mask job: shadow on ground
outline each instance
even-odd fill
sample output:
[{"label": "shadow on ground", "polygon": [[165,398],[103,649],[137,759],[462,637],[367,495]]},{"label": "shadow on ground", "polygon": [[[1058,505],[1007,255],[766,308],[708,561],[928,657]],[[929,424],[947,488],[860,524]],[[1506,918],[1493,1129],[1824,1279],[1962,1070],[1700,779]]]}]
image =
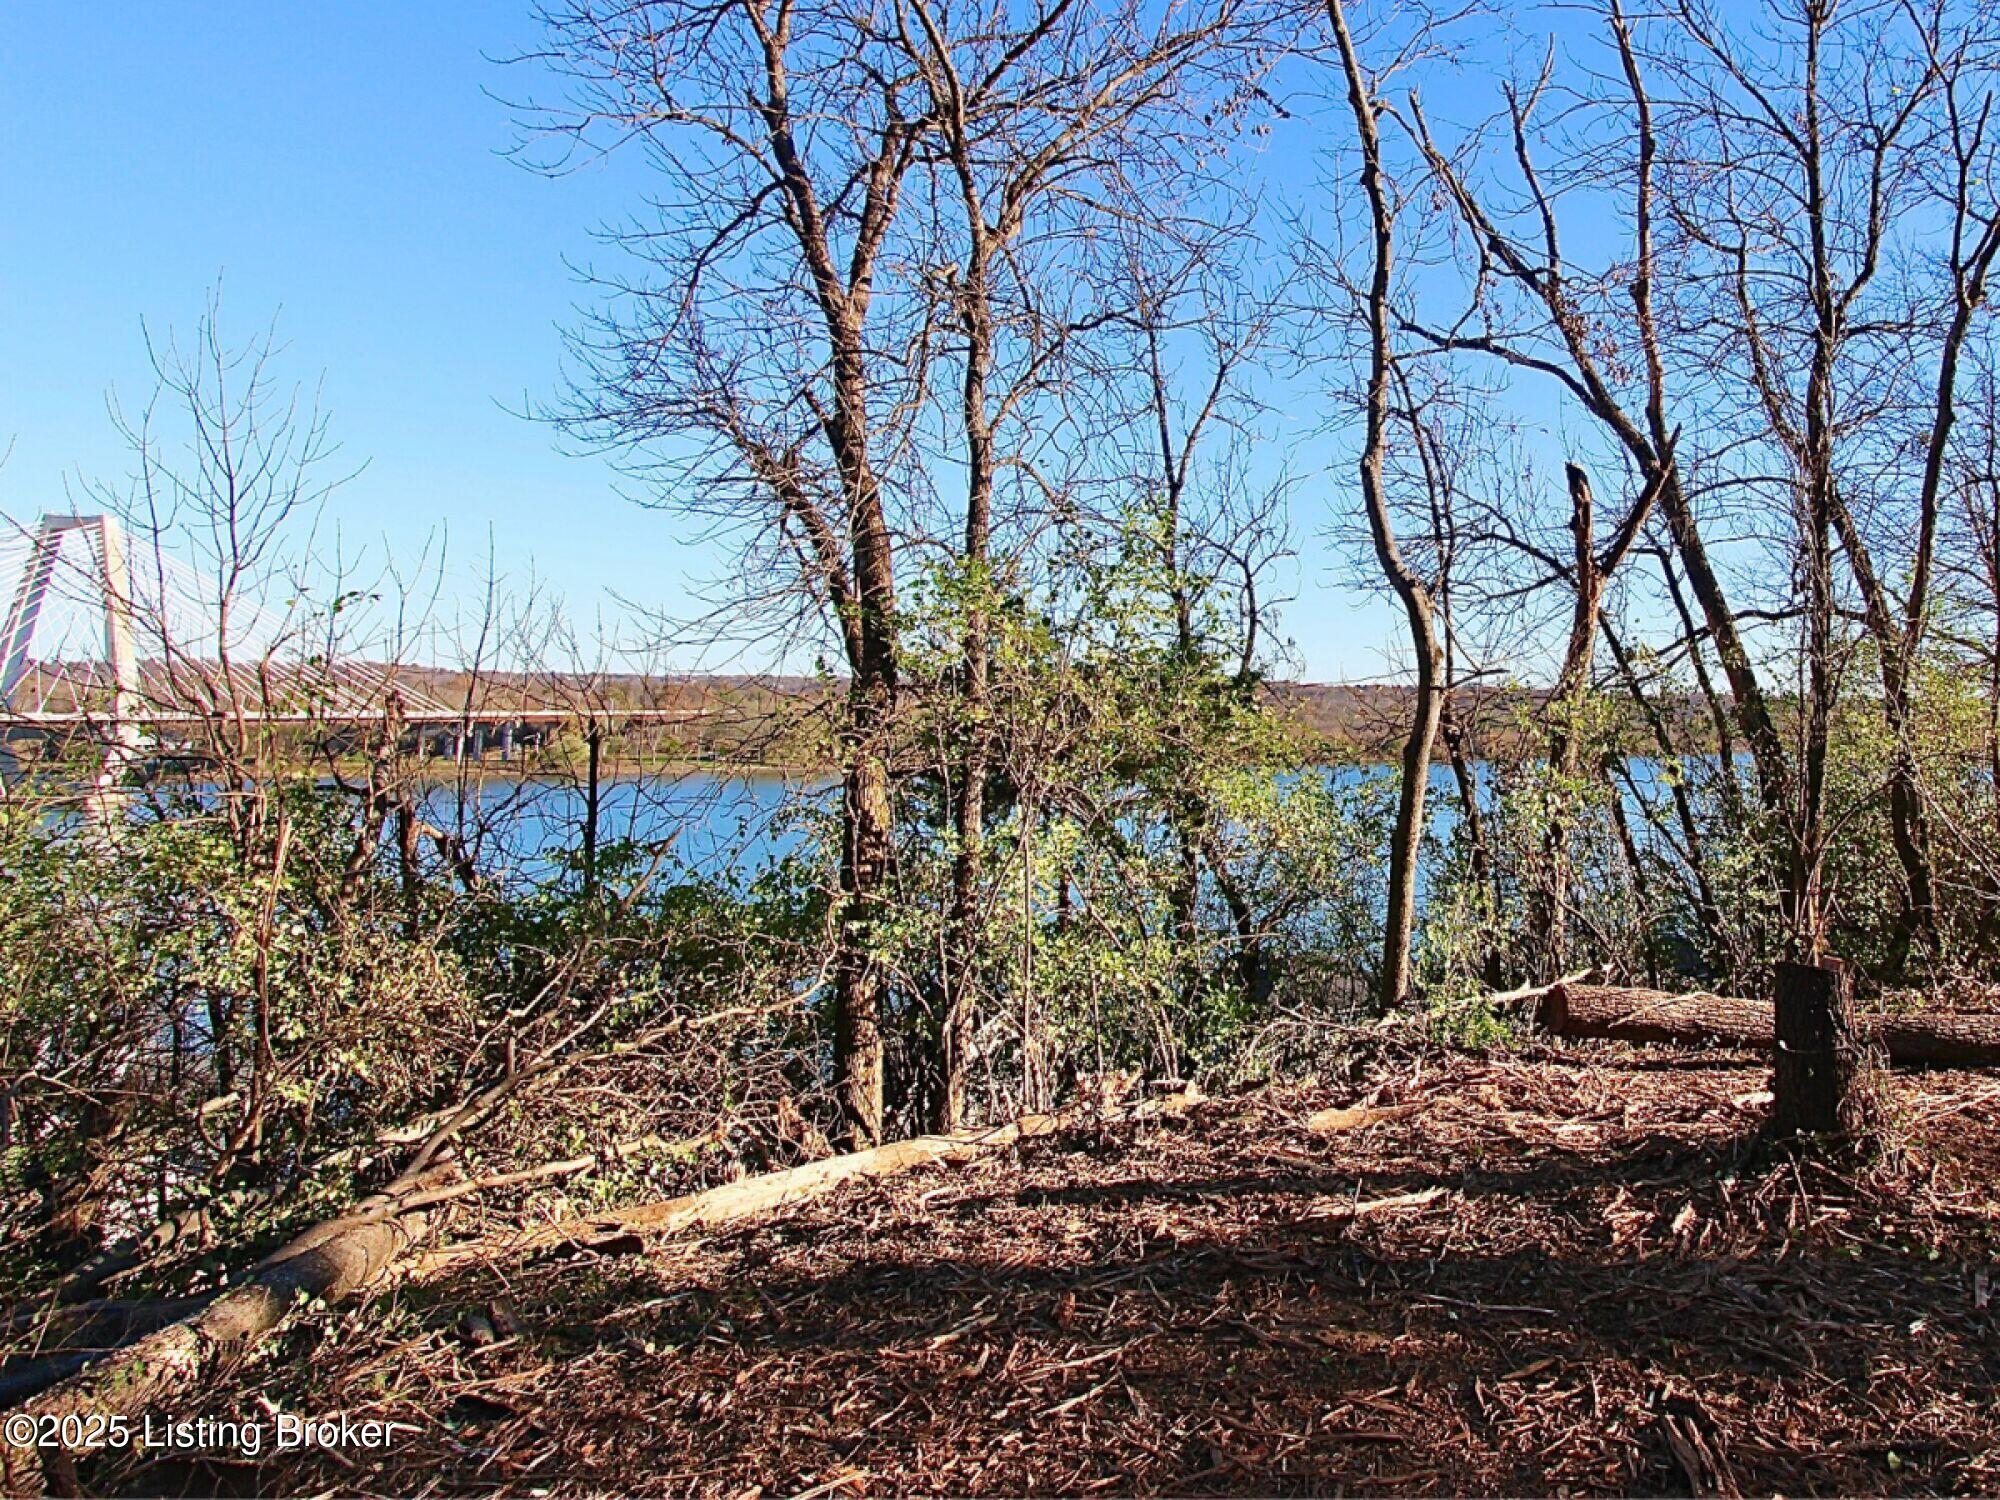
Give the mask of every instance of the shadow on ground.
[{"label": "shadow on ground", "polygon": [[[1382,1064],[1369,1092],[1426,1108],[1360,1132],[1322,1140],[1300,1124],[1327,1097],[1267,1092],[1104,1140],[1045,1141],[974,1165],[854,1188],[737,1235],[617,1258],[481,1267],[353,1316],[306,1323],[217,1403],[384,1416],[409,1425],[390,1452],[100,1467],[106,1485],[157,1491],[367,1489],[403,1493],[1402,1493],[1979,1492],[2000,1486],[1999,1348],[1986,1271],[2000,1247],[1992,1190],[2000,1140],[1983,1082],[1944,1073],[1898,1080],[1907,1151],[1899,1167],[1858,1181],[1751,1151],[1764,1075],[1756,1068],[1684,1070],[1551,1058]],[[504,1330],[485,1348],[464,1337],[467,1311]]]}]

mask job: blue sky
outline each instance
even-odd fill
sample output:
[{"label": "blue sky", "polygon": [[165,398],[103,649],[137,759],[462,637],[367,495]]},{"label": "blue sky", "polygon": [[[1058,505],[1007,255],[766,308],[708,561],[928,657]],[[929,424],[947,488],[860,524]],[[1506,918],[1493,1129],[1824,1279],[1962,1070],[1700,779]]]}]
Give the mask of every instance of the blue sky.
[{"label": "blue sky", "polygon": [[[552,181],[509,162],[510,112],[490,94],[527,91],[528,78],[495,62],[537,39],[517,0],[373,0],[285,5],[156,0],[84,23],[66,6],[13,7],[0,26],[0,443],[0,513],[19,518],[62,507],[66,478],[118,476],[127,462],[104,408],[107,389],[134,403],[150,388],[140,327],[190,329],[220,277],[226,327],[242,338],[277,316],[288,374],[321,387],[345,460],[367,466],[331,503],[345,537],[408,556],[443,532],[458,576],[468,584],[484,571],[489,535],[503,574],[547,580],[582,615],[616,611],[613,594],[668,611],[686,606],[691,584],[723,566],[717,552],[680,536],[684,524],[623,499],[605,462],[563,454],[552,432],[513,413],[557,388],[563,326],[584,294],[566,262],[591,259],[593,227],[629,208],[644,185],[619,161]],[[1300,592],[1284,623],[1313,679],[1381,675],[1397,625],[1387,611],[1342,586],[1308,512],[1299,516]]]}]

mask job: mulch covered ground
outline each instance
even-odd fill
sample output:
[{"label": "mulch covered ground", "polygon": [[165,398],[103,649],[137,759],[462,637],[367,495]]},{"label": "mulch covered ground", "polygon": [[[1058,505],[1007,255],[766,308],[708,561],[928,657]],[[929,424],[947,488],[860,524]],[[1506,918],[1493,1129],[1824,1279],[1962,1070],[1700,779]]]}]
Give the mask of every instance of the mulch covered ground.
[{"label": "mulch covered ground", "polygon": [[[854,1186],[735,1234],[614,1254],[476,1267],[352,1313],[306,1321],[207,1406],[209,1416],[282,1408],[408,1423],[392,1450],[97,1467],[96,1483],[137,1490],[784,1494],[1992,1492],[2000,1488],[2000,1083],[1989,1075],[1901,1074],[1893,1082],[1901,1161],[1859,1183],[1757,1150],[1767,1065],[1596,1048],[1480,1058],[1382,1047],[1346,1087],[1218,1099],[1183,1117],[1037,1141],[968,1166]],[[1313,1110],[1363,1101],[1422,1108],[1331,1136],[1304,1128]]]}]

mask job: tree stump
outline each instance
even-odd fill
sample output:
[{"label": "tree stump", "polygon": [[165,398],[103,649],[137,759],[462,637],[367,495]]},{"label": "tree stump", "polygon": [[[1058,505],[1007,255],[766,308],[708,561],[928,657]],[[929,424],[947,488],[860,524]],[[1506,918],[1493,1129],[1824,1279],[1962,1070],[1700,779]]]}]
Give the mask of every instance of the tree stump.
[{"label": "tree stump", "polygon": [[1851,977],[1842,961],[1833,958],[1816,964],[1781,962],[1776,966],[1774,1024],[1776,1045],[1773,1084],[1772,1131],[1781,1136],[1816,1136],[1859,1146],[1873,1139],[1877,1125],[1877,1087],[1869,1051],[1857,1035],[1853,1017]]}]

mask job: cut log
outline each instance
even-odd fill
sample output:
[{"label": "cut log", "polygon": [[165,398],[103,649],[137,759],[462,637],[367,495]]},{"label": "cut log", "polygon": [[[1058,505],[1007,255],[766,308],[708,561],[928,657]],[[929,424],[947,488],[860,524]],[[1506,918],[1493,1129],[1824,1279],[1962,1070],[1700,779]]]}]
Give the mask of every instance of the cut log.
[{"label": "cut log", "polygon": [[1611,1039],[1635,1042],[1719,1043],[1768,1049],[1774,1042],[1773,1006],[1766,1002],[1720,996],[1707,992],[1679,994],[1639,988],[1564,983],[1553,987],[1541,998],[1537,1017],[1544,1028],[1558,1036]]},{"label": "cut log", "polygon": [[443,1247],[415,1257],[409,1265],[413,1279],[423,1280],[471,1262],[506,1260],[562,1247],[588,1248],[635,1244],[638,1235],[660,1236],[689,1230],[722,1228],[827,1194],[842,1183],[890,1177],[928,1166],[962,1164],[1029,1139],[1046,1136],[1095,1118],[1125,1120],[1180,1113],[1201,1100],[1200,1091],[1193,1089],[1120,1109],[1093,1108],[1024,1116],[1002,1125],[909,1139],[772,1172],[673,1199],[557,1222],[520,1232]]},{"label": "cut log", "polygon": [[[1775,1017],[1771,1003],[1704,992],[1678,994],[1639,988],[1567,984],[1554,987],[1540,1002],[1537,1021],[1555,1036],[1612,1039],[1643,1043],[1669,1042],[1769,1049],[1774,1045]],[[1856,1017],[1856,1031],[1863,1040],[1881,1048],[1893,1063],[1909,1066],[1981,1068],[2000,1067],[2000,1014],[1946,1012],[1917,1015]]]},{"label": "cut log", "polygon": [[1913,1016],[1860,1017],[1858,1022],[1861,1035],[1884,1051],[1892,1062],[1918,1066],[1981,1068],[2000,1066],[2000,1014],[1965,1012],[1940,1012]]}]

